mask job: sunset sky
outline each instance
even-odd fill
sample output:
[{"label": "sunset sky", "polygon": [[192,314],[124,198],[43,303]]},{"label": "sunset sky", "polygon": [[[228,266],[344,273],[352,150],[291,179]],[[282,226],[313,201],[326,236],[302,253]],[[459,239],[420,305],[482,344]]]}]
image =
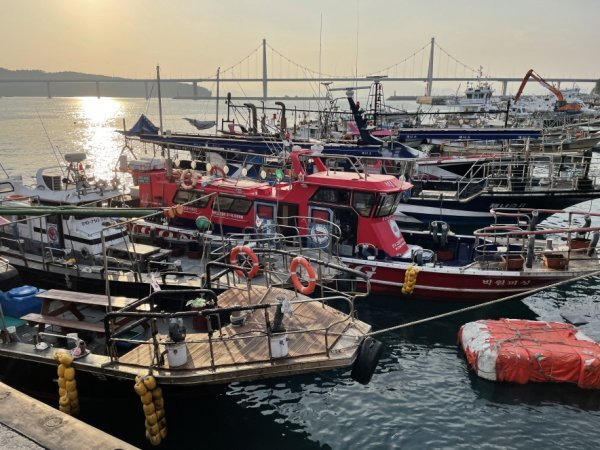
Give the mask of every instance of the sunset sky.
[{"label": "sunset sky", "polygon": [[[472,67],[482,65],[487,74],[520,76],[532,67],[545,76],[574,76],[599,77],[600,71],[598,23],[600,4],[594,0],[505,0],[501,1],[441,0],[305,0],[301,1],[243,0],[210,1],[188,0],[1,0],[0,38],[4,44],[0,57],[0,66],[12,69],[34,68],[49,71],[69,70],[90,73],[134,77],[151,77],[155,66],[159,62],[166,77],[213,75],[218,65],[225,68],[246,56],[266,38],[270,45],[294,61],[314,69],[318,68],[320,18],[322,14],[322,72],[338,75],[351,74],[355,72],[358,15],[358,74],[370,73],[399,61],[425,45],[433,35],[439,44],[451,54]],[[295,69],[286,62],[274,59],[274,75],[295,75]],[[436,68],[443,74],[463,73],[443,55]],[[406,74],[419,73],[427,63],[427,54],[404,69]],[[239,70],[252,76],[257,74],[259,58],[254,57]]]}]

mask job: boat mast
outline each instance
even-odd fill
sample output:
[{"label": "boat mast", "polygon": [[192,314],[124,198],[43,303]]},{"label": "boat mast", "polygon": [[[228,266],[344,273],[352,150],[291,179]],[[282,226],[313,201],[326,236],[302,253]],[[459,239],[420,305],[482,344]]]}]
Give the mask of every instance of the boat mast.
[{"label": "boat mast", "polygon": [[160,80],[160,70],[159,65],[156,66],[157,82],[158,100],[159,110],[160,130],[160,135],[164,134],[163,133],[163,126],[162,105],[161,91]]}]

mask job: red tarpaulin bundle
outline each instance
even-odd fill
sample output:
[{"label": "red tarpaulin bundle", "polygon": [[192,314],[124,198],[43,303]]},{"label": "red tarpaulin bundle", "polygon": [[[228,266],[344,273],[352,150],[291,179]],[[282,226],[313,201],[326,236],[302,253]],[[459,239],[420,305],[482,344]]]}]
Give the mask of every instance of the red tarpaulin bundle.
[{"label": "red tarpaulin bundle", "polygon": [[482,320],[465,324],[461,327],[458,337],[470,365],[480,377],[491,380],[514,382],[523,384],[530,381],[545,382],[567,382],[574,383],[583,388],[600,388],[600,346],[571,325],[562,323],[507,319],[499,320]]}]

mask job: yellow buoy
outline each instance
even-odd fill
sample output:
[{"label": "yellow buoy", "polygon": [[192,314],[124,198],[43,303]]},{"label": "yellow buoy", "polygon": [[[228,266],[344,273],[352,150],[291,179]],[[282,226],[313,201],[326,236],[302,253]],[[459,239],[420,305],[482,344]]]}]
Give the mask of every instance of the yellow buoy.
[{"label": "yellow buoy", "polygon": [[162,401],[162,389],[158,386],[151,391],[152,392],[152,396],[154,400],[161,399]]},{"label": "yellow buoy", "polygon": [[144,404],[143,406],[144,414],[147,416],[155,413],[155,408],[153,403],[149,403],[151,404]]},{"label": "yellow buoy", "polygon": [[148,415],[146,417],[147,422],[151,425],[156,425],[159,419],[158,418],[156,413]]},{"label": "yellow buoy", "polygon": [[146,393],[140,396],[140,398],[143,404],[146,405],[152,403],[153,399],[153,397],[152,392],[148,391]]},{"label": "yellow buoy", "polygon": [[72,366],[71,365],[73,360],[72,356],[66,353],[61,353],[59,357],[59,362],[65,366],[68,367]]},{"label": "yellow buoy", "polygon": [[155,389],[157,386],[157,384],[155,378],[151,375],[149,375],[143,378],[143,382],[146,388],[151,391]]},{"label": "yellow buoy", "polygon": [[134,385],[134,389],[137,394],[141,396],[147,393],[147,389],[143,382],[139,382]]},{"label": "yellow buoy", "polygon": [[64,371],[64,376],[65,380],[69,381],[73,381],[75,377],[75,369],[71,367],[66,367]]}]

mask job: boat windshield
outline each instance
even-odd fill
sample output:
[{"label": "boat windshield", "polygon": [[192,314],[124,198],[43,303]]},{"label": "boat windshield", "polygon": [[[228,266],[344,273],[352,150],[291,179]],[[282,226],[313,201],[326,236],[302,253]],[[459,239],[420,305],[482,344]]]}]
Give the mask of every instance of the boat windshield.
[{"label": "boat windshield", "polygon": [[365,217],[369,217],[371,213],[373,205],[375,204],[375,199],[376,197],[374,193],[364,192],[353,192],[353,207],[361,216]]},{"label": "boat windshield", "polygon": [[380,194],[379,199],[375,213],[374,217],[385,217],[395,212],[396,209],[401,198],[402,193],[398,192],[399,193],[385,194]]}]

